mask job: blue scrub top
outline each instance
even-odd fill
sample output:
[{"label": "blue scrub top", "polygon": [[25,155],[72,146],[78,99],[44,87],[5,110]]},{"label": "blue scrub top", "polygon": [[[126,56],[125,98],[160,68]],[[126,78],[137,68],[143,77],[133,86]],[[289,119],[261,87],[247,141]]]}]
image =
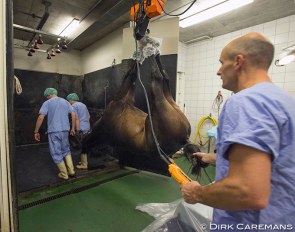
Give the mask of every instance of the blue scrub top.
[{"label": "blue scrub top", "polygon": [[75,112],[79,119],[80,129],[81,130],[84,132],[86,132],[90,130],[90,124],[89,119],[90,121],[90,115],[87,108],[85,104],[80,102],[76,102],[71,106],[73,107]]},{"label": "blue scrub top", "polygon": [[[233,224],[236,230],[241,230],[242,226],[250,225],[255,226],[246,231],[257,231],[255,225],[262,225],[261,229],[270,225],[280,225],[280,231],[284,231],[285,227],[295,229],[295,124],[295,100],[284,91],[272,83],[264,82],[241,91],[229,98],[223,108],[219,119],[217,144],[216,181],[217,181],[228,175],[228,167],[227,152],[231,144],[241,144],[258,149],[269,154],[272,158],[271,181],[271,196],[267,207],[261,210],[233,211],[214,209],[213,223],[220,224]],[[271,231],[269,227],[263,231]],[[241,227],[237,228],[238,224]]]},{"label": "blue scrub top", "polygon": [[39,112],[39,114],[46,115],[47,115],[47,122],[48,128],[47,133],[57,132],[64,131],[70,131],[69,114],[74,111],[73,107],[71,106],[69,102],[62,98],[58,97],[53,97],[43,103]]}]

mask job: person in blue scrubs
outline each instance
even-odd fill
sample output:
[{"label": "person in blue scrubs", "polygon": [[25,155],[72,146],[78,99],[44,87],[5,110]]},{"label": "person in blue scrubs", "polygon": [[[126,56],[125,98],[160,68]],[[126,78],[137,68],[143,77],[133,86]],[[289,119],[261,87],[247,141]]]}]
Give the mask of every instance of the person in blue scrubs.
[{"label": "person in blue scrubs", "polygon": [[[81,138],[82,140],[84,136],[90,132],[90,115],[86,105],[84,103],[80,102],[79,103],[79,98],[77,94],[75,93],[70,93],[66,98],[72,106],[73,107],[76,114],[76,128],[78,132],[82,134]],[[88,163],[87,154],[82,153],[80,156],[80,161],[78,165],[76,165],[77,170],[78,169],[88,169]]]},{"label": "person in blue scrubs", "polygon": [[[41,126],[46,115],[47,117],[47,130],[49,145],[50,153],[52,158],[54,162],[57,166],[59,170],[58,177],[67,180],[71,176],[75,176],[75,173],[71,153],[70,146],[68,138],[69,134],[74,135],[75,133],[75,115],[73,107],[64,99],[57,96],[57,90],[53,88],[48,88],[44,91],[44,95],[48,100],[43,103],[39,111],[39,115],[36,124],[35,128],[34,135],[36,141],[40,141],[39,129]],[[74,121],[70,130],[69,115],[70,113]]]},{"label": "person in blue scrubs", "polygon": [[220,57],[221,66],[216,75],[221,77],[222,87],[235,93],[228,99],[221,112],[217,130],[216,179],[214,183],[203,187],[196,181],[181,185],[182,196],[186,202],[192,204],[200,203],[214,207],[213,220],[209,228],[213,231],[293,231],[295,227],[295,194],[295,99],[279,87],[272,83],[268,70],[273,60],[274,54],[274,45],[260,33],[252,32],[235,39],[225,46],[222,51]]}]

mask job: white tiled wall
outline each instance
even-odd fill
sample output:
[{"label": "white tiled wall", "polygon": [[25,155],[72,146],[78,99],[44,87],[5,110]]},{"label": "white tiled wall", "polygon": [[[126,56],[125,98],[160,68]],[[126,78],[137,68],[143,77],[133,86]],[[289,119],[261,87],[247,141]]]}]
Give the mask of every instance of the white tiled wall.
[{"label": "white tiled wall", "polygon": [[[192,128],[191,141],[195,140],[198,122],[205,116],[211,113],[214,118],[218,119],[218,115],[217,111],[212,109],[213,102],[219,90],[220,90],[225,101],[232,93],[221,88],[221,82],[220,77],[216,75],[217,71],[220,67],[219,60],[220,52],[225,45],[234,38],[245,33],[253,31],[261,32],[275,44],[275,60],[283,48],[295,44],[295,15],[273,21],[247,28],[217,37],[209,40],[186,45],[180,42],[179,46],[178,71],[185,72],[185,89],[184,98],[186,108],[185,113],[191,124]],[[269,73],[274,83],[287,91],[295,98],[295,61],[285,66],[278,67],[273,64],[269,69]]]}]

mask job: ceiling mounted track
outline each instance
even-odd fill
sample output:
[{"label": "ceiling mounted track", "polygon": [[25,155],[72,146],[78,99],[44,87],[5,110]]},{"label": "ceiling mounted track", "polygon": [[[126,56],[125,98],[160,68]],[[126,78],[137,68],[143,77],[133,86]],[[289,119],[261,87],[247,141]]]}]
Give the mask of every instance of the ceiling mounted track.
[{"label": "ceiling mounted track", "polygon": [[[31,45],[25,46],[16,45],[16,47],[24,49],[28,51],[28,56],[33,56],[33,53],[35,53],[35,51],[46,52],[47,54],[47,59],[49,59],[57,54],[61,53],[61,48],[63,49],[67,49],[66,37],[62,37],[62,36],[46,32],[40,30],[34,29],[19,25],[15,24],[13,24],[14,29],[23,30],[23,31],[32,32],[35,34],[38,34],[39,36],[38,40],[35,40],[35,43]],[[43,42],[41,39],[41,35],[49,36],[52,37],[57,38],[56,43],[46,50],[40,50],[38,44],[43,44]],[[39,41],[40,39],[40,43]]]},{"label": "ceiling mounted track", "polygon": [[62,37],[62,36],[50,33],[35,29],[23,26],[17,24],[13,24],[13,27],[16,29],[24,31],[31,32],[44,35],[53,37],[57,38],[66,39],[66,37]]}]

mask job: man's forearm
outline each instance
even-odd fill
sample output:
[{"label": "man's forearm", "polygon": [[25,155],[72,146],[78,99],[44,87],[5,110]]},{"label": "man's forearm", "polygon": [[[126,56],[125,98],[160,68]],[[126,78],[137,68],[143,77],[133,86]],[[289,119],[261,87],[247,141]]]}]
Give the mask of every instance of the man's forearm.
[{"label": "man's forearm", "polygon": [[76,116],[74,112],[71,113],[72,119],[72,130],[75,130],[76,118]]},{"label": "man's forearm", "polygon": [[79,130],[80,130],[79,120],[76,115],[76,126],[75,124],[77,132]]},{"label": "man's forearm", "polygon": [[37,120],[36,123],[34,133],[38,133],[41,126],[43,122],[44,117],[41,115],[40,115]]},{"label": "man's forearm", "polygon": [[204,186],[195,186],[194,197],[197,203],[201,203],[212,207],[227,210],[244,210],[248,209],[250,210],[259,209],[256,204],[254,198],[255,194],[245,186],[239,182],[237,182],[228,178],[225,178],[221,180],[212,184]]}]

